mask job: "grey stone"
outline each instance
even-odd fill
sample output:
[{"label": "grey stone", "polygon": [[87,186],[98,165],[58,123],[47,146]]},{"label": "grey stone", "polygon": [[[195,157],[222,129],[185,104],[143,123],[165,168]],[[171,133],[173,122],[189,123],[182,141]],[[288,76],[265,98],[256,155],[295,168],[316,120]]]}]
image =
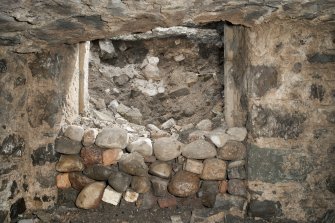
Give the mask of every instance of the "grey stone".
[{"label": "grey stone", "polygon": [[326,91],[323,85],[313,84],[310,87],[310,98],[312,99],[316,99],[320,101],[320,102],[323,101],[324,97]]},{"label": "grey stone", "polygon": [[108,166],[104,166],[99,164],[94,164],[96,165],[91,165],[86,167],[83,172],[86,176],[92,179],[102,181],[107,180],[112,173],[113,173],[113,169],[112,168]]},{"label": "grey stone", "polygon": [[131,180],[131,176],[127,174],[118,171],[113,173],[108,177],[108,184],[116,191],[121,193],[126,191],[128,188],[130,184]]},{"label": "grey stone", "polygon": [[104,128],[97,136],[95,144],[103,148],[112,149],[125,149],[128,143],[128,134],[126,130],[116,127],[112,127],[114,128]]},{"label": "grey stone", "polygon": [[323,64],[324,63],[328,63],[335,62],[335,55],[333,54],[328,54],[314,53],[316,54],[311,54],[307,55],[307,59],[309,63],[319,63]]},{"label": "grey stone", "polygon": [[219,191],[219,182],[217,181],[204,181],[201,183],[201,187],[199,192],[197,193],[201,194],[201,199],[202,203],[205,207],[212,208],[213,208],[215,203],[216,197]]},{"label": "grey stone", "polygon": [[335,210],[327,210],[325,214],[322,217],[320,221],[320,223],[331,223],[335,222]]},{"label": "grey stone", "polygon": [[212,130],[212,128],[213,124],[211,120],[207,119],[203,119],[205,120],[201,120],[196,126],[199,130],[208,131]]},{"label": "grey stone", "polygon": [[127,146],[127,150],[130,152],[137,152],[141,154],[141,155],[145,157],[147,156],[151,156],[153,152],[152,144],[150,139],[148,138],[142,137],[131,143]]},{"label": "grey stone", "polygon": [[169,182],[168,180],[165,180],[158,177],[152,177],[151,180],[154,195],[159,197],[163,197],[167,195],[167,189]]},{"label": "grey stone", "polygon": [[247,196],[246,186],[245,181],[238,179],[232,179],[228,181],[228,193],[234,195],[245,197]]},{"label": "grey stone", "polygon": [[277,200],[277,202],[268,200],[260,201],[256,200],[252,200],[249,202],[248,209],[248,215],[252,217],[260,217],[265,219],[269,219],[271,218],[280,216],[282,214],[281,205]]},{"label": "grey stone", "polygon": [[5,73],[7,70],[7,61],[4,59],[0,59],[0,73]]},{"label": "grey stone", "polygon": [[240,210],[243,210],[244,205],[247,201],[245,198],[238,196],[226,194],[223,194],[219,193],[218,195],[217,193],[216,200],[214,206],[216,208],[221,208],[224,210],[228,210],[232,208],[236,208]]},{"label": "grey stone", "polygon": [[168,161],[177,158],[181,153],[181,149],[182,143],[181,143],[177,140],[173,138],[166,137],[162,137],[155,140],[153,145],[154,153],[157,159],[163,161]]},{"label": "grey stone", "polygon": [[169,96],[173,98],[189,95],[190,93],[190,91],[188,87],[186,86],[180,86],[176,88],[171,90],[169,93]]},{"label": "grey stone", "polygon": [[230,140],[242,141],[246,138],[247,134],[247,132],[246,128],[242,127],[232,127],[234,128],[229,128],[227,131],[228,136],[229,134]]},{"label": "grey stone", "polygon": [[8,155],[21,156],[24,151],[25,147],[25,140],[20,136],[15,134],[11,134],[5,138],[4,139],[1,146],[0,147],[0,154],[4,155]]},{"label": "grey stone", "polygon": [[199,139],[187,145],[182,148],[182,155],[188,158],[193,159],[205,159],[215,157],[217,154],[217,152],[214,146],[210,143],[204,140],[200,139]]},{"label": "grey stone", "polygon": [[275,67],[267,66],[252,66],[250,72],[252,73],[248,76],[251,78],[250,83],[250,89],[254,95],[255,94],[258,98],[264,96],[267,92],[268,91],[273,88],[276,88],[277,86],[278,73]]},{"label": "grey stone", "polygon": [[251,127],[252,132],[255,137],[278,137],[286,139],[293,139],[298,137],[303,131],[303,124],[306,120],[306,115],[295,111],[285,112],[281,110],[274,110],[266,108],[259,106],[254,106],[252,112],[252,129]]},{"label": "grey stone", "polygon": [[12,221],[18,220],[17,219],[20,214],[23,214],[26,210],[26,204],[24,198],[20,198],[18,199],[11,205],[10,210],[10,217]]},{"label": "grey stone", "polygon": [[[293,149],[282,149],[260,148],[255,145],[251,145],[248,151],[248,159],[247,174],[249,180],[258,180],[272,183],[290,181],[302,181],[306,179],[307,175],[313,168],[312,160],[307,154],[291,150]],[[295,165],[290,165],[291,163],[295,163]]]},{"label": "grey stone", "polygon": [[223,147],[218,149],[218,158],[225,160],[240,160],[245,158],[246,156],[246,148],[244,144],[240,142],[234,141],[228,141]]},{"label": "grey stone", "polygon": [[131,184],[131,188],[138,193],[148,193],[146,192],[150,191],[151,185],[151,183],[148,177],[149,176],[133,176],[132,179]]},{"label": "grey stone", "polygon": [[176,121],[172,118],[164,122],[161,126],[161,128],[167,130],[165,129],[169,129],[176,125]]},{"label": "grey stone", "polygon": [[84,166],[81,158],[77,155],[61,155],[60,159],[59,160],[56,164],[56,170],[59,172],[65,172],[82,171],[84,168]]},{"label": "grey stone", "polygon": [[147,192],[147,193],[142,194],[136,202],[136,206],[139,207],[140,210],[148,210],[154,207],[157,203],[157,199],[151,192]]},{"label": "grey stone", "polygon": [[122,86],[126,84],[129,80],[129,79],[128,75],[124,74],[122,74],[122,75],[114,77],[114,81],[118,86]]},{"label": "grey stone", "polygon": [[55,150],[60,153],[65,154],[78,154],[80,151],[82,147],[82,145],[80,142],[74,141],[65,137],[60,137],[56,139],[55,144]]},{"label": "grey stone", "polygon": [[33,166],[39,165],[40,166],[44,165],[47,163],[45,162],[53,163],[57,161],[59,159],[60,155],[59,153],[56,153],[55,149],[54,144],[49,143],[48,145],[37,148],[39,149],[34,150],[31,156]]},{"label": "grey stone", "polygon": [[335,176],[328,176],[326,180],[326,186],[327,190],[335,194]]},{"label": "grey stone", "polygon": [[80,126],[75,125],[71,125],[67,127],[64,133],[64,137],[65,136],[69,138],[74,141],[81,142],[84,134],[84,129]]},{"label": "grey stone", "polygon": [[335,124],[335,111],[331,111],[333,112],[328,113],[327,117],[327,121],[331,123]]},{"label": "grey stone", "polygon": [[236,161],[229,163],[228,168],[228,179],[246,179],[246,175],[245,162],[244,160],[240,161]]},{"label": "grey stone", "polygon": [[135,152],[134,153],[128,154],[124,154],[119,161],[119,169],[122,171],[131,175],[140,176],[147,176],[148,172],[148,167],[145,163],[143,158],[139,153]]},{"label": "grey stone", "polygon": [[137,124],[141,124],[142,122],[142,115],[139,109],[135,108],[131,108],[123,104],[119,104],[116,109],[119,114],[121,115],[130,122]]},{"label": "grey stone", "polygon": [[169,178],[171,176],[172,172],[172,166],[168,163],[159,161],[151,164],[149,169],[149,173],[159,177],[165,178]]}]

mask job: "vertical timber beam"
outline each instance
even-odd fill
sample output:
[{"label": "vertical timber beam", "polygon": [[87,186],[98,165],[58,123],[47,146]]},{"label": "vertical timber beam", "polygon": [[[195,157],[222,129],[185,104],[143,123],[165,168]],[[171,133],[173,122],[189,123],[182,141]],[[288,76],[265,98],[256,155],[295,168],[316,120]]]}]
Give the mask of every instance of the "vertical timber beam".
[{"label": "vertical timber beam", "polygon": [[245,75],[247,68],[247,49],[245,41],[245,35],[246,31],[245,27],[239,26],[233,26],[225,24],[224,31],[224,87],[224,91],[225,115],[225,119],[229,127],[242,127],[246,125],[247,106],[245,102],[246,96],[245,91],[246,93]]},{"label": "vertical timber beam", "polygon": [[81,43],[79,45],[79,113],[81,114],[86,114],[89,108],[89,102],[88,85],[89,65],[90,44],[90,43],[91,42],[88,41]]}]

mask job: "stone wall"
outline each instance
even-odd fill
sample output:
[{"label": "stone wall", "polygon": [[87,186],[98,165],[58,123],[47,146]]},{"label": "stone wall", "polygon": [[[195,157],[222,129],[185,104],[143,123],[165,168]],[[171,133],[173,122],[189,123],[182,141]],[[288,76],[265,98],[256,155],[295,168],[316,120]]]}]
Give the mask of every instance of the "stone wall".
[{"label": "stone wall", "polygon": [[[1,176],[0,197],[0,221],[4,222],[8,216],[13,220],[26,209],[48,208],[53,205],[57,198],[55,187],[55,178],[54,163],[58,158],[54,149],[54,141],[59,131],[61,124],[66,116],[71,121],[76,114],[76,105],[69,96],[69,92],[74,91],[78,88],[73,86],[74,74],[77,74],[78,52],[77,46],[60,46],[56,49],[49,49],[49,51],[32,54],[13,54],[9,48],[0,48],[0,65],[1,69],[0,78],[0,121],[1,125],[0,134],[0,172]],[[71,112],[67,114],[63,112],[65,107]]]},{"label": "stone wall", "polygon": [[334,33],[324,28],[310,26],[303,23],[283,22],[277,22],[254,27],[247,32],[248,44],[248,56],[249,62],[247,75],[248,79],[248,128],[250,145],[248,159],[248,171],[250,195],[249,216],[269,218],[274,217],[291,219],[300,222],[308,222],[315,221],[327,211],[335,208],[334,201],[334,144],[335,124],[334,126],[335,79]]}]

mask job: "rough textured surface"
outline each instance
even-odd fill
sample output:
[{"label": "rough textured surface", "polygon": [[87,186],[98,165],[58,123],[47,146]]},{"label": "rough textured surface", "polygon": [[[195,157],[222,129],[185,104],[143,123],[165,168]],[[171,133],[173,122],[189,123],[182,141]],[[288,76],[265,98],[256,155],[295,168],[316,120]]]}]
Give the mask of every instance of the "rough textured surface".
[{"label": "rough textured surface", "polygon": [[[250,88],[238,97],[238,102],[243,105],[244,111],[235,111],[238,117],[243,112],[247,113],[249,122],[247,126],[249,132],[248,141],[260,149],[264,149],[266,155],[264,163],[283,158],[285,162],[276,173],[280,176],[278,182],[270,181],[267,173],[257,171],[256,177],[248,182],[251,197],[261,201],[268,200],[281,205],[281,215],[277,215],[273,222],[289,219],[299,222],[331,221],[334,215],[330,210],[334,208],[333,178],[334,148],[334,121],[333,116],[335,96],[334,83],[334,3],[330,1],[228,1],[224,0],[196,2],[182,1],[154,2],[150,0],[142,1],[89,1],[42,1],[1,1],[0,6],[0,124],[0,143],[5,142],[1,149],[1,161],[0,220],[10,217],[14,219],[26,209],[47,208],[53,205],[56,199],[54,163],[51,158],[45,163],[37,161],[42,148],[53,142],[64,119],[71,124],[76,113],[75,105],[77,96],[68,92],[75,92],[75,72],[77,64],[77,47],[73,45],[62,45],[62,43],[76,43],[82,41],[138,32],[147,31],[159,26],[168,27],[175,25],[197,25],[215,21],[228,21],[234,24],[241,24],[251,27],[238,34],[246,34],[237,39],[238,31],[233,38],[243,47],[229,46],[235,51],[234,58],[242,58],[246,60],[238,60],[232,71],[229,66],[224,74],[233,73],[239,89],[250,87],[252,83],[245,85],[247,80],[253,80],[253,84],[261,89]],[[301,172],[298,167],[306,161],[312,168]],[[15,180],[18,190],[13,196],[10,189]],[[13,145],[15,149],[7,155],[7,145]],[[246,74],[245,80],[236,74]],[[184,114],[192,114],[192,110],[187,110]],[[260,79],[251,75],[265,77]],[[257,160],[257,151],[253,157]],[[246,51],[237,50],[245,47]],[[117,83],[123,83],[121,78]],[[18,141],[13,135],[18,136]]]},{"label": "rough textured surface", "polygon": [[[131,32],[140,32],[147,31],[158,26],[166,27],[177,25],[197,24],[213,21],[227,20],[235,24],[242,24],[248,26],[253,26],[257,24],[277,18],[304,19],[316,24],[323,22],[326,23],[331,23],[334,19],[332,12],[334,6],[331,1],[320,4],[316,1],[309,0],[302,4],[297,1],[290,2],[270,1],[236,2],[223,0],[212,2],[203,2],[199,3],[183,1],[175,2],[155,2],[151,0],[137,2],[129,1],[118,1],[112,3],[108,1],[90,2],[85,2],[79,3],[72,1],[67,2],[59,1],[55,2],[51,1],[47,1],[42,4],[34,3],[23,1],[19,4],[16,2],[2,2],[1,7],[2,21],[1,30],[7,30],[12,33],[1,32],[1,44],[9,46],[25,43],[24,39],[32,39],[40,43],[50,43],[77,42],[90,39],[96,39],[109,33],[116,35]],[[24,47],[21,51],[33,50],[36,45],[28,46],[30,47]]]}]

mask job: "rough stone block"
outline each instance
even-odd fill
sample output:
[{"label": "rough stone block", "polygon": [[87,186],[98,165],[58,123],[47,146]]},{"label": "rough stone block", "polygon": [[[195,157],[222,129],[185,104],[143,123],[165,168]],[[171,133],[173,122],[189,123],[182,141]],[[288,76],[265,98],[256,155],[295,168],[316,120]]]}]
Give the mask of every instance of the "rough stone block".
[{"label": "rough stone block", "polygon": [[248,151],[248,180],[259,180],[272,183],[287,181],[291,180],[298,181],[302,181],[306,179],[307,175],[313,168],[311,157],[307,154],[292,150],[288,149],[282,149],[260,148],[252,144]]},{"label": "rough stone block", "polygon": [[107,186],[104,191],[103,195],[102,200],[103,201],[107,203],[109,203],[116,206],[117,205],[118,205],[122,197],[122,193],[120,193],[114,190],[109,186]]},{"label": "rough stone block", "polygon": [[267,219],[280,216],[282,213],[281,208],[281,204],[278,202],[267,200],[261,201],[255,200],[251,200],[248,206],[248,215],[252,217],[259,217]]},{"label": "rough stone block", "polygon": [[137,201],[138,197],[139,197],[139,193],[135,192],[136,191],[127,190],[124,195],[125,202],[126,201],[132,203]]},{"label": "rough stone block", "polygon": [[177,206],[177,199],[173,196],[168,196],[170,197],[160,198],[157,200],[160,208],[167,208]]},{"label": "rough stone block", "polygon": [[197,174],[201,174],[203,170],[203,163],[200,161],[195,160],[191,159],[187,159],[183,166],[183,168],[186,172],[187,171]]}]

